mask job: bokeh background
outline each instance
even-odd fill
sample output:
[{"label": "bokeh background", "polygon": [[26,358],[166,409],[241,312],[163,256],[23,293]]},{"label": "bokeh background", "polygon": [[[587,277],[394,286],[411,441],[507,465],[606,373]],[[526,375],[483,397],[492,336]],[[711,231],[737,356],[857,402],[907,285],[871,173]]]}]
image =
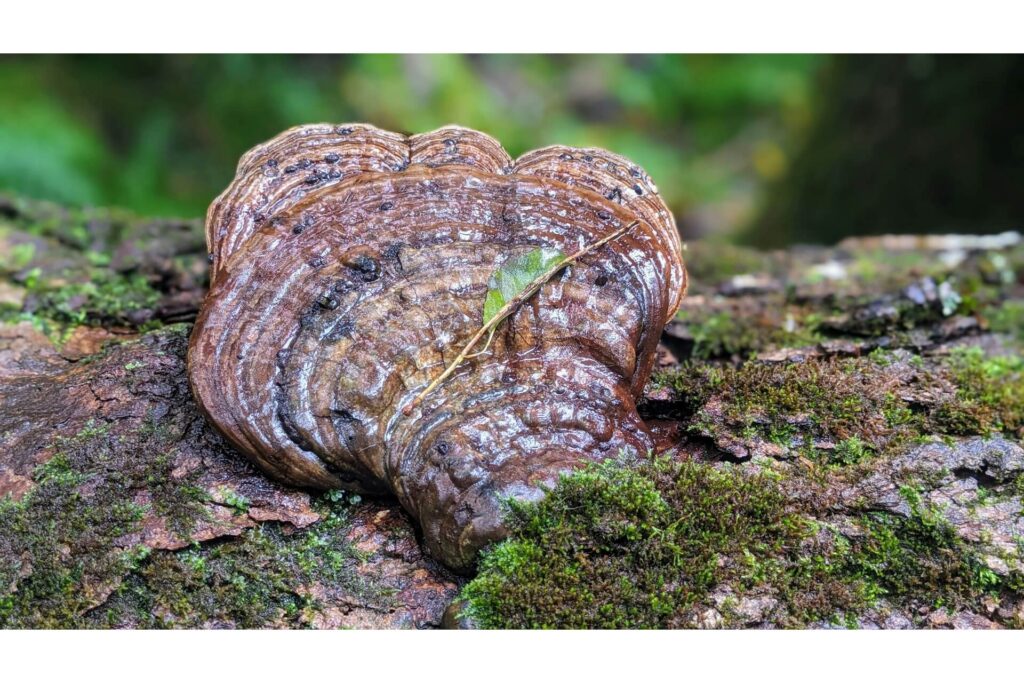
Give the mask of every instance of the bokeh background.
[{"label": "bokeh background", "polygon": [[848,235],[899,232],[990,232],[1020,228],[1024,214],[1024,59],[1017,56],[615,55],[98,56],[0,56],[0,189],[65,203],[122,206],[145,215],[197,217],[230,179],[240,153],[291,125],[321,121],[364,121],[397,131],[417,132],[456,122],[497,136],[513,155],[550,143],[605,147],[633,158],[650,172],[676,215],[684,236],[776,246],[799,242],[831,243]]}]

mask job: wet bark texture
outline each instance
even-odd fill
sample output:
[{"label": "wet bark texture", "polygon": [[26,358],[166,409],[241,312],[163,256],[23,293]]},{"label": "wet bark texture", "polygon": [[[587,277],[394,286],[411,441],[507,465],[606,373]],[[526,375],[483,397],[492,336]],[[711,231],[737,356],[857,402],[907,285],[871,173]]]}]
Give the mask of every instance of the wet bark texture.
[{"label": "wet bark texture", "polygon": [[[275,483],[253,468],[209,426],[189,393],[184,365],[188,336],[206,286],[207,256],[200,221],[147,221],[109,210],[75,210],[9,197],[0,200],[0,624],[7,627],[436,627],[464,582],[431,558],[416,526],[394,499],[337,492],[320,493]],[[1018,590],[1024,455],[1020,447],[1019,374],[1001,374],[985,365],[981,377],[996,376],[998,395],[970,396],[944,363],[966,348],[987,359],[1019,354],[1024,256],[1017,236],[998,241],[924,240],[846,242],[838,248],[765,253],[699,244],[687,251],[693,284],[680,315],[663,334],[658,363],[663,372],[647,388],[639,409],[658,442],[656,447],[679,459],[780,472],[792,500],[807,500],[822,524],[857,539],[857,520],[867,512],[911,519],[927,504],[949,524],[961,544],[984,562],[980,582],[999,587],[953,610],[885,596],[846,624],[895,627],[993,627],[1019,624],[1024,614]],[[806,386],[809,370],[826,398],[857,390],[868,400],[856,423],[823,422],[815,408],[766,410],[752,398],[737,409],[740,391],[760,391],[759,377],[772,386]],[[779,596],[722,584],[686,626],[783,626]],[[921,417],[914,434],[892,431],[902,414],[886,401],[890,393]],[[685,382],[694,368],[727,372],[698,391]]]}]

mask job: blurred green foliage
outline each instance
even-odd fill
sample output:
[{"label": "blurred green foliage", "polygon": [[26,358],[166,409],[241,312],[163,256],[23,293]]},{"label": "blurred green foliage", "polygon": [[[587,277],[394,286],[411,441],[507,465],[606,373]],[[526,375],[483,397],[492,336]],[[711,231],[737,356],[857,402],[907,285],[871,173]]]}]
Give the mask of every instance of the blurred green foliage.
[{"label": "blurred green foliage", "polygon": [[715,235],[776,247],[794,242],[832,242],[846,235],[888,232],[989,231],[1020,227],[1024,201],[1024,61],[1021,56],[899,55],[839,56],[782,55],[240,55],[0,56],[0,189],[67,203],[123,206],[147,215],[198,216],[229,181],[242,152],[288,127],[304,123],[362,121],[399,132],[423,132],[451,122],[479,129],[498,138],[513,155],[551,143],[605,147],[640,162],[657,182],[686,238]]},{"label": "blurred green foliage", "polygon": [[495,135],[513,155],[552,143],[605,147],[633,158],[648,170],[682,222],[693,221],[690,232],[701,232],[709,214],[732,224],[745,217],[761,179],[776,177],[784,168],[788,141],[810,121],[810,94],[814,75],[826,58],[812,56],[542,55],[168,56],[21,56],[0,58],[0,188],[64,202],[121,205],[145,214],[198,215],[229,181],[240,153],[292,125],[321,121],[363,121],[401,132],[422,132],[453,122]]}]

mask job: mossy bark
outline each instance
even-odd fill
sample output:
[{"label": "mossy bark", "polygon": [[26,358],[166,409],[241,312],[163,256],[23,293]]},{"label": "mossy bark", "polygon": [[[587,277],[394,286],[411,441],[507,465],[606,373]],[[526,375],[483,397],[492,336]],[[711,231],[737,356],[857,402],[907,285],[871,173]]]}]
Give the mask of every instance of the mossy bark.
[{"label": "mossy bark", "polygon": [[77,211],[9,198],[0,200],[1,292],[0,358],[0,627],[418,627],[439,625],[444,608],[458,589],[458,581],[420,551],[413,526],[397,506],[334,492],[324,496],[278,486],[255,471],[206,424],[188,390],[184,362],[189,326],[203,293],[206,256],[198,221],[146,221],[108,211]]},{"label": "mossy bark", "polygon": [[1019,359],[1024,339],[1024,248],[1013,235],[992,241],[950,238],[848,241],[837,247],[760,252],[709,244],[692,244],[687,253],[693,283],[680,316],[663,334],[661,364],[640,408],[658,439],[661,458],[596,466],[567,478],[541,505],[516,507],[513,537],[486,553],[478,578],[467,585],[424,554],[414,526],[392,500],[362,500],[342,492],[321,495],[277,485],[251,468],[204,422],[187,389],[184,346],[205,288],[206,255],[199,221],[146,221],[114,211],[78,210],[3,196],[0,200],[0,625],[9,627],[437,627],[449,602],[448,623],[506,626],[804,627],[808,626],[965,627],[1022,626],[1022,596],[1024,367]]},{"label": "mossy bark", "polygon": [[652,380],[640,411],[661,434],[662,456],[652,462],[614,462],[567,476],[542,503],[514,507],[513,535],[485,556],[479,576],[466,586],[449,619],[487,627],[736,627],[991,628],[1024,626],[1024,487],[1024,363],[1021,359],[1024,249],[1017,234],[992,238],[955,237],[851,239],[834,248],[803,248],[767,253],[699,243],[688,250],[693,285],[678,318],[663,334],[662,370]]}]

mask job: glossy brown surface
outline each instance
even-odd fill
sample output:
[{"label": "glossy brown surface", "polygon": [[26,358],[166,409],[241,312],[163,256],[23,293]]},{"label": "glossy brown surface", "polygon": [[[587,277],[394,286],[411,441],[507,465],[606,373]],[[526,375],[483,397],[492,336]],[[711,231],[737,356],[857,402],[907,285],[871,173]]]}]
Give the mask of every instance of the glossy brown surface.
[{"label": "glossy brown surface", "polygon": [[[650,373],[660,331],[679,306],[686,280],[675,223],[645,173],[626,159],[601,150],[547,147],[512,161],[498,143],[482,133],[454,127],[409,137],[357,124],[300,126],[245,154],[234,182],[211,206],[206,225],[213,280],[190,341],[189,370],[193,392],[211,421],[242,451],[270,475],[294,485],[393,493],[422,526],[429,549],[453,568],[471,567],[481,546],[503,536],[501,499],[535,497],[562,472],[584,461],[651,449],[652,439],[633,406]],[[447,364],[480,326],[488,278],[508,257],[543,245],[570,253],[637,219],[638,226],[559,273],[499,328],[489,352],[468,361],[406,417],[401,411]]]}]

